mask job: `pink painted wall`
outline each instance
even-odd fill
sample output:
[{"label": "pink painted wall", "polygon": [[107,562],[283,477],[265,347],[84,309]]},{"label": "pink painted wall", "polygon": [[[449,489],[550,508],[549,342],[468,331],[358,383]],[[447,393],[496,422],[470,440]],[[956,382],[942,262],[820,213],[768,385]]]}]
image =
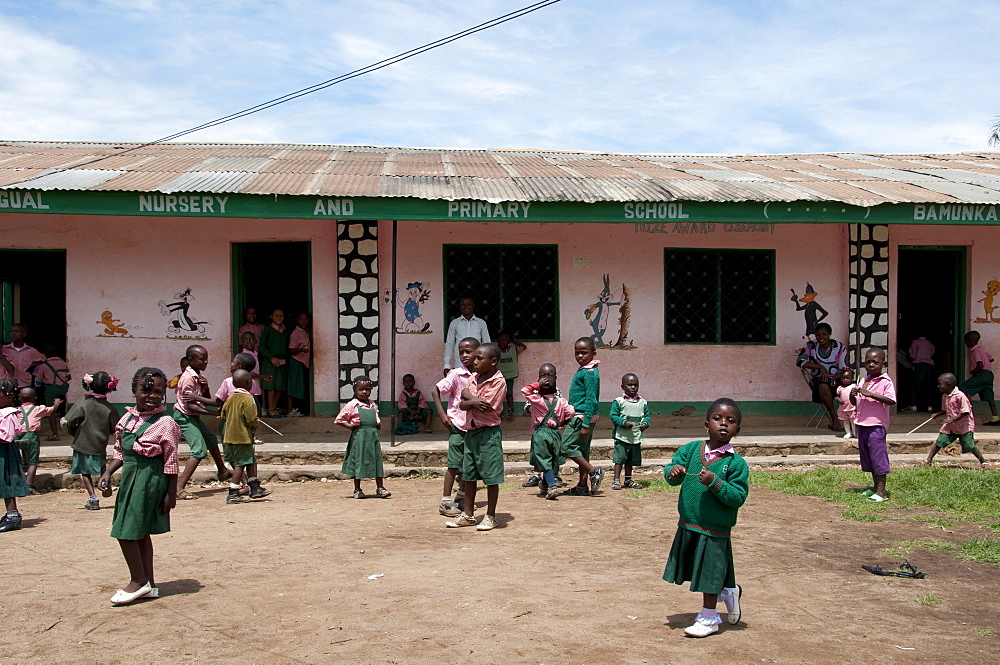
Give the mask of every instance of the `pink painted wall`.
[{"label": "pink painted wall", "polygon": [[[133,401],[128,385],[135,370],[144,365],[158,366],[170,377],[179,372],[178,361],[189,344],[198,343],[208,348],[210,363],[206,375],[213,390],[228,376],[231,353],[231,248],[233,242],[287,241],[312,241],[315,393],[316,401],[337,401],[336,220],[274,221],[251,219],[212,219],[3,214],[0,219],[4,248],[67,250],[67,280],[68,362],[74,377],[68,399],[78,399],[82,392],[78,379],[86,372],[104,370],[123,378],[122,387],[111,397],[116,403]],[[195,341],[166,338],[169,317],[161,315],[158,300],[172,301],[173,294],[192,288],[191,315],[200,320],[212,320],[205,333],[212,339]],[[132,337],[100,337],[99,315],[109,309]]]},{"label": "pink painted wall", "polygon": [[[619,291],[624,281],[632,291],[632,322],[629,330],[637,350],[600,350],[603,402],[619,394],[620,375],[630,371],[639,374],[642,394],[650,401],[710,401],[725,394],[739,400],[780,401],[809,399],[800,371],[794,366],[795,352],[801,345],[805,319],[790,300],[792,288],[801,296],[808,281],[820,295],[816,299],[827,311],[836,339],[847,340],[847,287],[846,228],[842,225],[775,225],[773,233],[726,232],[720,222],[711,233],[638,234],[631,224],[488,224],[448,222],[398,222],[397,286],[402,294],[409,281],[430,281],[432,296],[420,311],[435,333],[430,335],[396,334],[397,369],[394,395],[399,393],[403,373],[414,373],[419,388],[429,395],[443,368],[442,243],[557,243],[559,248],[561,342],[531,343],[520,359],[521,375],[515,386],[533,381],[541,362],[555,362],[564,389],[576,367],[572,354],[572,341],[593,332],[582,312],[598,298],[605,272]],[[663,344],[663,247],[776,248],[777,345],[773,346],[714,346],[668,345]],[[391,222],[380,224],[381,289],[391,289]],[[388,340],[391,333],[388,306],[383,303],[381,339]],[[391,373],[387,344],[383,348],[380,376],[387,382]],[[589,268],[574,267],[574,257],[589,257]],[[617,307],[610,317],[609,331],[617,331]],[[457,304],[448,303],[449,319],[458,315]]]}]

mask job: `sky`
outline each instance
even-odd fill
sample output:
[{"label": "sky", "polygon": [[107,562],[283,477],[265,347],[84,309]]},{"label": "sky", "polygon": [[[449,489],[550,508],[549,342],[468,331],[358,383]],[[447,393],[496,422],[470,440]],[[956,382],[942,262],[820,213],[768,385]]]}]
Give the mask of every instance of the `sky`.
[{"label": "sky", "polygon": [[[996,0],[809,1],[805,0],[564,0],[528,15],[393,66],[257,114],[186,136],[190,142],[310,143],[449,148],[519,148],[606,152],[736,154],[817,152],[940,153],[988,150],[988,131],[1000,114],[1000,87],[995,84],[1000,13]],[[0,2],[0,140],[151,141],[348,72],[531,4],[533,0],[269,0],[29,0]]]}]

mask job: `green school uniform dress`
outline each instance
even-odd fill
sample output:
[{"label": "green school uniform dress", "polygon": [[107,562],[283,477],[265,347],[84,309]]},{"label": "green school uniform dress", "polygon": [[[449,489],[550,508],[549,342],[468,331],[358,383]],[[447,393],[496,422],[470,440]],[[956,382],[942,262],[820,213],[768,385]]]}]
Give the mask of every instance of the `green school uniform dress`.
[{"label": "green school uniform dress", "polygon": [[66,415],[67,429],[73,436],[71,447],[73,451],[72,463],[70,473],[85,475],[101,475],[106,464],[107,455],[106,450],[110,438],[119,419],[119,415],[115,407],[105,399],[88,394],[76,402]]},{"label": "green school uniform dress", "polygon": [[[670,485],[681,485],[678,509],[680,518],[663,576],[664,580],[677,584],[691,581],[691,591],[712,594],[720,593],[722,589],[736,587],[730,535],[732,526],[736,524],[738,509],[747,499],[749,469],[744,459],[736,453],[727,453],[709,463],[706,467],[716,474],[716,480],[709,487],[700,482],[698,475],[703,467],[703,452],[706,441],[691,441],[676,452],[670,465],[664,467],[664,476]],[[677,480],[669,478],[670,469],[678,464],[686,468],[686,474]]]},{"label": "green school uniform dress", "polygon": [[[168,485],[164,469],[164,456],[146,457],[134,452],[133,445],[153,423],[163,416],[162,412],[151,417],[133,433],[121,432],[123,463],[118,493],[115,503],[110,536],[120,540],[139,540],[148,535],[170,532],[169,514],[163,514],[162,507]],[[125,429],[134,416],[130,414],[124,425]]]},{"label": "green school uniform dress", "polygon": [[375,408],[358,408],[358,413],[361,423],[352,429],[342,466],[342,473],[358,479],[377,478],[384,477],[382,452],[377,427],[377,414]]},{"label": "green school uniform dress", "polygon": [[[22,460],[18,446],[12,436],[10,441],[0,441],[0,498],[14,498],[26,496],[30,493],[22,467]],[[17,429],[15,424],[19,419],[19,409],[15,407],[6,407],[0,410],[0,421],[11,420],[9,424],[12,430]]]},{"label": "green school uniform dress", "polygon": [[[261,384],[263,389],[280,391],[286,390],[288,383],[288,350],[289,334],[286,329],[282,331],[277,330],[271,325],[267,325],[261,333],[257,351],[260,358],[260,374],[272,376],[271,380],[262,379]],[[271,361],[272,357],[287,361],[278,367],[274,366]]]}]

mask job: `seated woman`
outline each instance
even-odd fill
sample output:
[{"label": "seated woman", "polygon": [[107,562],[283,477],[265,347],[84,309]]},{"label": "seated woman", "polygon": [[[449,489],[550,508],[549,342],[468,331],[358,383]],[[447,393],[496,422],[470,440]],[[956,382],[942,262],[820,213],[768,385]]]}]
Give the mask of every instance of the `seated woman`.
[{"label": "seated woman", "polygon": [[810,372],[810,383],[812,390],[812,401],[821,404],[827,409],[830,420],[829,429],[839,431],[834,396],[841,372],[847,368],[846,359],[846,347],[841,343],[832,339],[832,326],[822,321],[815,328],[816,341],[808,341],[797,359],[797,366]]}]

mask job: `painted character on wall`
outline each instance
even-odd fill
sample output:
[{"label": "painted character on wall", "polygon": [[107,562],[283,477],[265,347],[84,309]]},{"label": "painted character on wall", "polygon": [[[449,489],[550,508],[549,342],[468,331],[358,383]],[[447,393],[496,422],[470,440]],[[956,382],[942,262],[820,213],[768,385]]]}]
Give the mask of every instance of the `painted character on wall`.
[{"label": "painted character on wall", "polygon": [[[621,298],[613,303],[613,297],[610,287],[610,275],[606,273],[603,277],[604,288],[599,294],[597,302],[589,306],[584,312],[585,318],[589,321],[594,333],[591,336],[596,346],[601,347],[606,346],[604,336],[607,331],[610,314],[612,307],[623,306]],[[625,288],[623,284],[623,293]]]},{"label": "painted character on wall", "polygon": [[128,330],[120,326],[122,321],[115,319],[111,311],[103,311],[101,315],[101,320],[96,322],[99,325],[104,326],[103,334],[109,336],[114,336],[119,334],[123,336],[128,335]]},{"label": "painted character on wall", "polygon": [[[400,296],[398,288],[393,294],[396,306],[402,308],[404,321],[396,328],[396,332],[401,333],[417,334],[430,332],[430,323],[424,321],[419,307],[430,299],[430,282],[423,282],[409,282],[406,287],[407,299]],[[392,302],[393,299],[386,290],[384,297],[386,303]]]},{"label": "painted character on wall", "polygon": [[997,322],[994,316],[994,313],[998,307],[995,303],[995,299],[1000,293],[1000,281],[994,280],[990,280],[987,284],[986,290],[982,292],[985,297],[976,301],[983,304],[985,317],[977,317],[975,322],[980,323]]},{"label": "painted character on wall", "polygon": [[796,311],[804,311],[805,327],[805,332],[803,339],[810,340],[814,340],[815,329],[817,324],[828,316],[828,312],[814,299],[818,296],[811,284],[807,283],[806,287],[806,291],[801,298],[796,294],[794,289],[790,289],[792,294],[791,301],[796,304]]},{"label": "painted character on wall", "polygon": [[187,288],[183,292],[174,294],[175,302],[167,303],[162,300],[158,302],[162,316],[173,316],[167,329],[168,337],[194,337],[195,332],[203,336],[206,332],[205,323],[210,325],[211,321],[194,321],[189,314],[190,303],[194,298],[191,293],[191,289]]}]

